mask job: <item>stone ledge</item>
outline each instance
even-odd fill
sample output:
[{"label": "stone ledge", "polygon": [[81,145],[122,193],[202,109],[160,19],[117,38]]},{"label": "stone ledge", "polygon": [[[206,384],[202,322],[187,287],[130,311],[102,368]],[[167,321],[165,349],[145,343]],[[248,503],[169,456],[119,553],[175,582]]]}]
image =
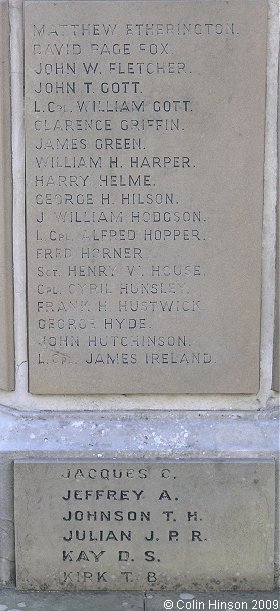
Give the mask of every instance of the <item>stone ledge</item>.
[{"label": "stone ledge", "polygon": [[160,415],[151,413],[112,415],[91,413],[28,415],[16,415],[0,409],[0,420],[2,432],[0,444],[0,452],[55,452],[66,451],[80,454],[88,452],[90,457],[100,453],[100,457],[107,456],[130,456],[133,451],[133,457],[153,456],[156,451],[161,456],[186,456],[190,455],[201,456],[240,456],[240,452],[246,456],[279,455],[279,423],[278,410],[273,410],[270,414],[244,412],[240,414],[192,412]]},{"label": "stone ledge", "polygon": [[261,609],[277,609],[276,604],[273,608],[273,601],[279,602],[278,597],[279,592],[260,592],[244,593],[240,592],[194,593],[187,592],[143,593],[78,593],[51,593],[47,592],[37,593],[27,593],[17,592],[13,589],[0,590],[0,611],[45,611],[53,610],[58,611],[126,611],[164,611],[164,609],[182,609],[208,611],[217,611],[222,608],[221,603],[228,605],[222,609],[244,609],[248,611],[261,611]]}]

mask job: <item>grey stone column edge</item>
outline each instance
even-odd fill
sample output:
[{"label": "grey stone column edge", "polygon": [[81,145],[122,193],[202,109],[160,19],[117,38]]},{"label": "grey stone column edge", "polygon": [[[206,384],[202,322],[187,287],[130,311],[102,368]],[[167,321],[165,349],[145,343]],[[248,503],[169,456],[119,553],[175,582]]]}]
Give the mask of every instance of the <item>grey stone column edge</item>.
[{"label": "grey stone column edge", "polygon": [[0,357],[0,388],[7,391],[14,389],[14,353],[13,330],[13,287],[12,274],[13,270],[12,261],[12,190],[11,157],[9,153],[11,146],[10,121],[10,70],[9,47],[9,15],[8,4],[7,0],[0,0],[0,80],[1,84],[0,99],[0,342],[1,346]]},{"label": "grey stone column edge", "polygon": [[244,412],[238,415],[221,412],[213,414],[178,412],[171,415],[155,414],[123,414],[119,416],[101,416],[97,414],[59,415],[53,416],[46,414],[34,417],[12,414],[3,408],[1,419],[2,440],[0,446],[0,546],[1,550],[0,569],[0,586],[13,586],[15,581],[13,502],[13,459],[18,458],[85,458],[114,459],[130,458],[142,460],[152,458],[164,459],[189,458],[271,458],[275,459],[277,468],[276,487],[275,571],[275,588],[280,586],[279,514],[279,422],[277,410],[266,414],[261,412],[248,414]]},{"label": "grey stone column edge", "polygon": [[[279,276],[280,266],[279,258],[280,238],[279,234],[280,230],[280,166],[279,168],[280,160],[280,136],[279,132],[280,122],[280,80],[279,76],[280,72],[280,63],[278,63],[278,120],[277,124],[278,138],[278,171],[277,194],[276,224],[276,275],[275,298],[275,313],[274,344],[273,367],[273,373],[272,388],[276,391],[280,392],[280,365],[279,354],[280,332],[280,318],[279,314],[280,302],[279,296],[280,288]],[[279,58],[280,56],[280,50],[279,52]]]}]

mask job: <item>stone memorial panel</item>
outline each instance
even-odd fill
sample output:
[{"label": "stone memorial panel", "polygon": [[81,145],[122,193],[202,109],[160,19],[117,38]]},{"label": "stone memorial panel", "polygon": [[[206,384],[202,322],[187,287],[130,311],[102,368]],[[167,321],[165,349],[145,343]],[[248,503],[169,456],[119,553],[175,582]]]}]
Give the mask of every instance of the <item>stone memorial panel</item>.
[{"label": "stone memorial panel", "polygon": [[12,260],[12,188],[11,165],[10,112],[10,86],[9,53],[9,28],[8,3],[0,0],[0,81],[1,85],[0,100],[0,347],[0,388],[4,390],[14,390],[14,357],[13,334],[13,297],[12,274],[13,267]]},{"label": "stone memorial panel", "polygon": [[18,589],[85,590],[152,590],[190,588],[197,590],[255,590],[271,589],[273,584],[274,495],[275,478],[273,461],[240,460],[213,460],[139,461],[17,460],[15,464],[15,525],[16,547],[16,580]]},{"label": "stone memorial panel", "polygon": [[25,2],[26,42],[27,233],[30,390],[34,393],[256,393],[259,386],[259,347],[265,91],[267,6],[264,0],[112,2],[106,0],[87,2]]}]

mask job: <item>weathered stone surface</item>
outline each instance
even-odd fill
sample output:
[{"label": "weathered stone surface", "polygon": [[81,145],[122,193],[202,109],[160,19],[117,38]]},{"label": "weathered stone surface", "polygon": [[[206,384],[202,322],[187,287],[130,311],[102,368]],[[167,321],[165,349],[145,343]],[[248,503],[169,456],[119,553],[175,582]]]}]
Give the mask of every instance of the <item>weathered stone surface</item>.
[{"label": "weathered stone surface", "polygon": [[88,593],[42,592],[38,593],[16,592],[12,589],[0,591],[0,611],[21,611],[25,608],[29,611],[49,611],[53,609],[61,611],[88,611],[92,609],[100,611],[125,611],[125,609],[132,611],[162,611],[168,607],[169,600],[169,608],[204,611],[219,611],[219,609],[241,609],[251,611],[255,611],[263,606],[269,607],[275,611],[279,608],[278,592],[256,592],[252,593],[238,592],[194,593],[179,592],[151,593],[146,594],[115,592],[117,593],[95,592]]},{"label": "weathered stone surface", "polygon": [[81,461],[17,460],[15,464],[15,504],[16,570],[17,588],[22,589],[85,590],[175,590],[186,588],[197,590],[234,589],[271,589],[273,581],[274,498],[275,478],[273,461],[244,460],[166,461],[135,462],[129,461]]},{"label": "weathered stone surface", "polygon": [[30,387],[32,393],[255,393],[259,384],[259,344],[266,42],[266,2],[237,0],[233,2],[172,2],[172,15],[169,3],[113,2],[76,3],[26,2],[26,89],[28,280]]},{"label": "weathered stone surface", "polygon": [[72,593],[60,592],[20,593],[11,589],[0,591],[0,611],[48,611],[52,610],[61,611],[88,611],[92,609],[99,611],[107,611],[111,610],[116,611],[143,611],[143,595],[139,593]]},{"label": "weathered stone surface", "polygon": [[0,0],[0,80],[1,84],[0,101],[0,347],[0,388],[4,390],[14,390],[14,358],[13,335],[13,298],[12,275],[12,192],[11,159],[10,120],[9,43],[9,31],[8,2]]},{"label": "weathered stone surface", "polygon": [[[280,372],[279,349],[280,330],[279,326],[280,324],[279,317],[279,309],[280,305],[279,300],[279,289],[280,291],[279,282],[279,269],[280,271],[279,262],[279,234],[277,237],[277,248],[276,271],[276,288],[275,311],[275,319],[274,342],[273,375],[273,380],[272,385],[274,390],[280,392]],[[279,215],[279,202],[278,204],[278,217]],[[279,227],[279,217],[278,219],[278,229]]]},{"label": "weathered stone surface", "polygon": [[[274,340],[273,377],[272,384],[273,389],[280,392],[280,365],[279,354],[280,332],[280,315],[279,317],[280,300],[279,296],[280,288],[279,276],[280,270],[280,257],[279,253],[280,243],[280,168],[278,162],[278,197],[276,215],[276,276],[275,299],[275,317]],[[278,105],[278,161],[280,158],[280,137],[279,133],[280,119],[280,102]],[[280,95],[280,79],[279,81],[279,97]],[[280,74],[280,67],[279,72]]]}]

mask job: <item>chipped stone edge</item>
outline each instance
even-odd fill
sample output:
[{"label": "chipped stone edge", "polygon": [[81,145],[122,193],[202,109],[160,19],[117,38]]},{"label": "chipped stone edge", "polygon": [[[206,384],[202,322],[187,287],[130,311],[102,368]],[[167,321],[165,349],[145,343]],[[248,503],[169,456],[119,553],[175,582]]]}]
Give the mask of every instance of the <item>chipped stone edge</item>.
[{"label": "chipped stone edge", "polygon": [[0,80],[1,84],[0,99],[0,310],[1,314],[0,327],[1,360],[0,375],[0,388],[7,391],[14,390],[14,352],[13,329],[13,305],[12,256],[12,188],[11,159],[10,112],[10,82],[9,73],[10,69],[9,50],[9,16],[7,0],[0,0]]},{"label": "chipped stone edge", "polygon": [[275,272],[276,276],[275,297],[274,335],[273,369],[272,380],[272,387],[276,392],[280,392],[280,362],[279,355],[280,333],[279,324],[280,326],[280,294],[279,296],[280,288],[279,274],[280,270],[280,215],[280,132],[279,134],[280,126],[280,60],[279,62],[280,54],[280,47],[279,45],[278,68],[278,122],[277,126],[278,140],[278,170],[277,197],[276,224],[276,251]]}]

